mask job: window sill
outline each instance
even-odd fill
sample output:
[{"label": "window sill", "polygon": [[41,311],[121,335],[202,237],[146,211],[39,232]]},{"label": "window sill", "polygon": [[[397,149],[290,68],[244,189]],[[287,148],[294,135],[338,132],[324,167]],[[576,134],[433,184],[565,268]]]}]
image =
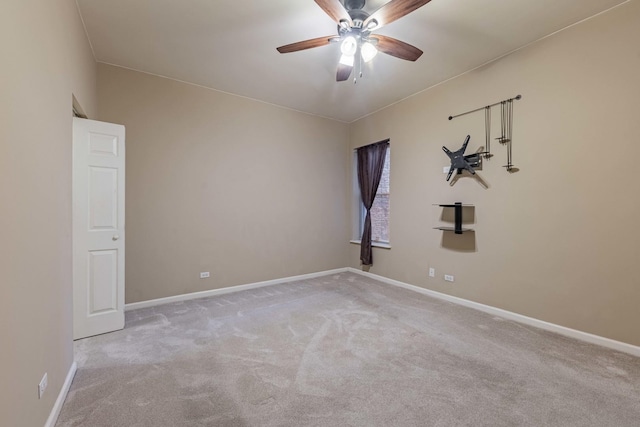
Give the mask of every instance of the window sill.
[{"label": "window sill", "polygon": [[[386,249],[391,249],[391,245],[389,243],[377,242],[372,242],[372,246],[375,247]],[[360,245],[362,241],[358,240],[350,240],[350,243]]]}]

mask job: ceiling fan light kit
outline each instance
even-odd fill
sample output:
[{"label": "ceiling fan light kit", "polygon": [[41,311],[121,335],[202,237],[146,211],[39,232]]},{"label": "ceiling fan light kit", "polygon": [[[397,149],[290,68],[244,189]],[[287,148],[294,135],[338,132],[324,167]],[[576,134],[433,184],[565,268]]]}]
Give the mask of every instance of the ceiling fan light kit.
[{"label": "ceiling fan light kit", "polygon": [[358,46],[358,42],[357,42],[355,37],[351,36],[349,36],[343,39],[345,40],[342,42],[341,49],[342,54],[349,56],[354,56],[357,50]]},{"label": "ceiling fan light kit", "polygon": [[347,66],[353,67],[354,63],[354,56],[352,55],[348,55],[344,54],[340,56],[339,64],[341,64]]},{"label": "ceiling fan light kit", "polygon": [[369,62],[377,55],[378,51],[404,60],[415,61],[424,53],[416,47],[391,37],[370,33],[414,11],[432,0],[392,0],[382,6],[370,15],[362,9],[365,5],[365,0],[344,0],[344,4],[337,0],[314,0],[337,24],[338,36],[326,36],[285,45],[277,48],[280,53],[288,53],[323,46],[335,42],[341,42],[341,51],[342,55],[339,61],[336,77],[337,82],[347,80],[351,74],[355,61],[356,56],[365,63]]},{"label": "ceiling fan light kit", "polygon": [[361,55],[364,62],[366,63],[370,61],[377,55],[378,51],[375,46],[371,43],[370,42],[366,42],[362,44],[361,51]]}]

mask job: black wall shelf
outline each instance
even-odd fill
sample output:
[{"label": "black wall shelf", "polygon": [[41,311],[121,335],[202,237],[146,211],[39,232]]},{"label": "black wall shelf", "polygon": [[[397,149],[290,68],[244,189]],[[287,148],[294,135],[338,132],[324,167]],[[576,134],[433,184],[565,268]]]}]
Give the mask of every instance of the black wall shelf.
[{"label": "black wall shelf", "polygon": [[445,231],[452,231],[456,234],[461,234],[464,232],[474,232],[474,229],[464,228],[462,226],[463,217],[462,213],[463,207],[473,207],[473,204],[464,204],[457,202],[453,204],[434,204],[434,206],[438,206],[446,208],[454,208],[454,227],[444,226],[434,227],[434,229]]}]

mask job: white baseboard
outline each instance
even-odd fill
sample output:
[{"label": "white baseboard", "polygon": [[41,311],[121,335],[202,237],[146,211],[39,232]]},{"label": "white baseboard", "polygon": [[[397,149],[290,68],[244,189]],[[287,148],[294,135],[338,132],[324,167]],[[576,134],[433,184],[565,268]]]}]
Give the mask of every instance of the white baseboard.
[{"label": "white baseboard", "polygon": [[362,275],[389,284],[407,289],[436,298],[481,311],[504,318],[576,339],[640,357],[640,347],[603,337],[569,328],[512,312],[483,304],[412,285],[382,276],[349,267],[347,271]]},{"label": "white baseboard", "polygon": [[125,311],[155,306],[169,303],[189,300],[208,297],[241,291],[280,284],[298,280],[303,280],[315,278],[338,273],[346,272],[348,268],[338,268],[340,269],[329,270],[307,274],[259,282],[216,289],[179,295],[140,302],[125,304]]},{"label": "white baseboard", "polygon": [[54,427],[56,423],[64,403],[77,370],[77,364],[74,360],[69,370],[64,383],[60,391],[55,403],[45,424],[44,427]]}]

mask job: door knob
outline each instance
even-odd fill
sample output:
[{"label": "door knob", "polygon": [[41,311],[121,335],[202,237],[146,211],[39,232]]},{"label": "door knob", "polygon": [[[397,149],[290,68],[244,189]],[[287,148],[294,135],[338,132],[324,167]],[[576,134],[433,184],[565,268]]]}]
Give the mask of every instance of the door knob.
[{"label": "door knob", "polygon": [[114,234],[116,235],[113,235],[112,239],[113,241],[117,241],[118,240],[120,236],[118,234]]}]

